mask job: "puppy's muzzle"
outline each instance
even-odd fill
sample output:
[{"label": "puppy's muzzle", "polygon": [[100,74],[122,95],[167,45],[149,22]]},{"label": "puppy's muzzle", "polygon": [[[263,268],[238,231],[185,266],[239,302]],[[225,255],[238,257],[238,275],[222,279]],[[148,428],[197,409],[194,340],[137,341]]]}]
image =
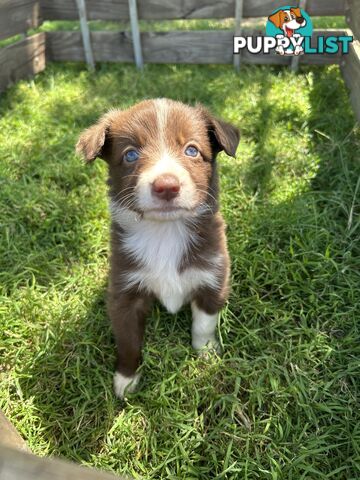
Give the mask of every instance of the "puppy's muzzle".
[{"label": "puppy's muzzle", "polygon": [[180,189],[180,184],[179,180],[175,175],[169,174],[163,174],[156,178],[152,184],[151,189],[152,195],[159,199],[169,201],[179,195]]}]

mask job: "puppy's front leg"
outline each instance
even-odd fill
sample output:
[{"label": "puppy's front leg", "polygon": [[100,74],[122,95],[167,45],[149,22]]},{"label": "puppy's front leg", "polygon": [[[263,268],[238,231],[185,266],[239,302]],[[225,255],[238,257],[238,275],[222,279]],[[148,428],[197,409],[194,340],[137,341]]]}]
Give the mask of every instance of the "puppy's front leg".
[{"label": "puppy's front leg", "polygon": [[125,292],[117,293],[114,289],[110,289],[108,300],[108,313],[111,320],[117,347],[117,354],[116,371],[114,377],[114,387],[115,393],[119,398],[123,398],[126,392],[133,392],[135,389],[140,378],[140,374],[136,372],[141,362],[141,352],[144,334],[146,315],[151,305],[152,300],[149,296],[139,294],[136,292]]},{"label": "puppy's front leg", "polygon": [[229,276],[228,262],[226,262],[223,266],[222,274],[218,278],[219,285],[217,289],[209,287],[203,287],[197,291],[191,302],[192,314],[192,345],[195,350],[200,350],[207,346],[214,349],[219,352],[220,348],[216,336],[216,329],[219,316],[219,312],[224,305],[228,296],[229,290],[228,282]]},{"label": "puppy's front leg", "polygon": [[218,349],[218,344],[215,333],[219,315],[218,311],[208,313],[200,308],[195,300],[191,303],[192,313],[192,345],[195,350],[200,350],[205,347],[213,348]]},{"label": "puppy's front leg", "polygon": [[224,271],[223,286],[218,290],[214,290],[210,288],[202,288],[193,299],[191,304],[192,312],[192,345],[195,350],[200,350],[207,346],[216,350],[219,351],[219,344],[216,338],[216,329],[219,316],[219,312],[225,303],[228,293],[227,275]]}]

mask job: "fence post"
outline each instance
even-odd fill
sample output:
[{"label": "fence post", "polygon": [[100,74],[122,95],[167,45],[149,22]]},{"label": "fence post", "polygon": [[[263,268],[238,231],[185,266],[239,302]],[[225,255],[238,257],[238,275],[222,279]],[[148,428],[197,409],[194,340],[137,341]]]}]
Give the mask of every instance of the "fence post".
[{"label": "fence post", "polygon": [[79,15],[81,31],[85,55],[86,62],[88,66],[89,70],[94,71],[95,67],[94,59],[91,45],[91,41],[89,27],[87,21],[86,9],[85,0],[76,0]]},{"label": "fence post", "polygon": [[143,60],[140,35],[138,20],[137,5],[136,0],[129,0],[129,13],[131,26],[132,38],[134,53],[136,65],[138,69],[143,70]]},{"label": "fence post", "polygon": [[[240,36],[242,32],[241,21],[242,23],[243,9],[243,0],[236,0],[235,5],[235,33],[234,31],[235,36]],[[233,57],[233,64],[236,71],[239,71],[240,69],[241,53],[239,52],[238,54],[234,54]]]},{"label": "fence post", "polygon": [[[290,67],[292,71],[294,73],[298,71],[299,63],[300,59],[300,55],[293,55],[291,61]],[[302,9],[305,9],[306,7],[306,0],[300,0],[298,4],[298,7]]]}]

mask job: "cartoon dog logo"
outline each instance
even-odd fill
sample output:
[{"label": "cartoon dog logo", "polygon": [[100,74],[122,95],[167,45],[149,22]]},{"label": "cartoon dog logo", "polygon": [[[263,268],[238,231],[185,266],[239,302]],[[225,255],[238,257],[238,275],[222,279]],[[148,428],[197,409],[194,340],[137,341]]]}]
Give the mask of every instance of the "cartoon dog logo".
[{"label": "cartoon dog logo", "polygon": [[[291,7],[290,9],[283,9],[279,10],[268,17],[268,20],[274,24],[276,28],[282,30],[283,34],[276,35],[277,38],[292,38],[290,37],[298,38],[303,37],[298,33],[293,33],[307,24],[306,19],[302,15],[300,8]],[[281,55],[299,55],[304,53],[303,47],[297,44],[294,49],[289,49],[285,50],[283,46],[277,46],[276,51]]]}]

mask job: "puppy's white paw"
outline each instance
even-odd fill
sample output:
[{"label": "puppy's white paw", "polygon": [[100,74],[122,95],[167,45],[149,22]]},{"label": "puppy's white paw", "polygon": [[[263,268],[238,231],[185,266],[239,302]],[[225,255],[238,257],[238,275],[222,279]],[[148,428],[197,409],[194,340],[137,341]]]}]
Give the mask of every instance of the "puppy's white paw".
[{"label": "puppy's white paw", "polygon": [[115,394],[118,398],[123,399],[126,393],[130,393],[134,392],[140,379],[140,374],[136,374],[130,377],[125,376],[119,372],[115,372],[113,381]]},{"label": "puppy's white paw", "polygon": [[206,358],[213,353],[215,353],[219,355],[221,354],[221,348],[219,343],[215,338],[202,345],[195,346],[193,342],[193,347],[196,351],[199,357],[203,357]]}]

